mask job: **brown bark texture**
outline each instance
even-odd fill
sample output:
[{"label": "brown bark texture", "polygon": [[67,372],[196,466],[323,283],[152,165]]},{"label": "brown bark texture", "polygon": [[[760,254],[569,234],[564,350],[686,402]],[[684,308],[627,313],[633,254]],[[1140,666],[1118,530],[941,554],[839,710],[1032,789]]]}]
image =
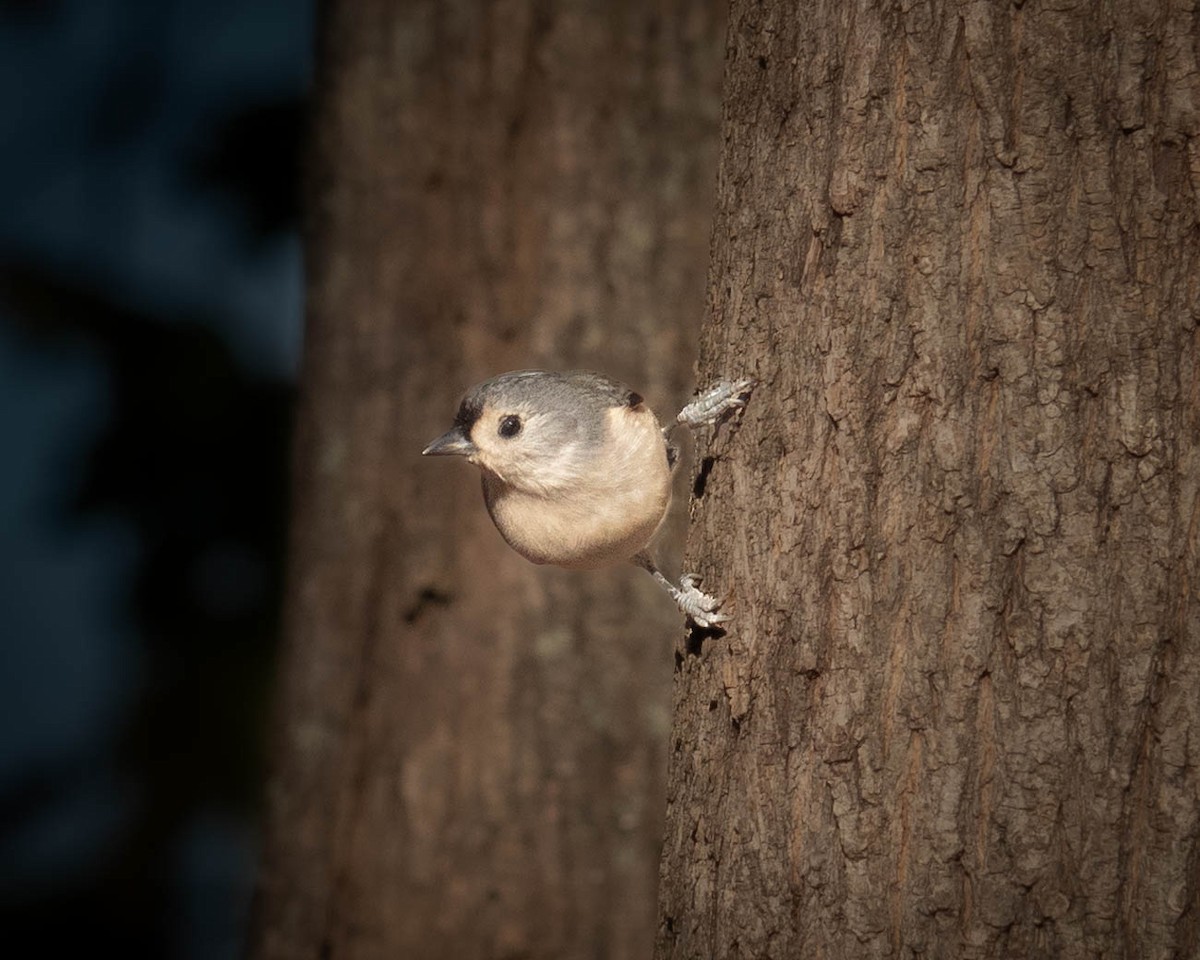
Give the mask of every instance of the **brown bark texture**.
[{"label": "brown bark texture", "polygon": [[256,958],[624,958],[648,955],[654,939],[654,892],[663,818],[672,634],[679,615],[646,575],[632,567],[588,575],[532,566],[505,546],[485,513],[476,470],[463,463],[420,458],[422,446],[450,425],[464,389],[506,369],[593,367],[625,379],[662,409],[681,402],[689,390],[703,303],[716,163],[724,5],[711,2],[487,2],[483,0],[344,0],[325,5],[319,66],[308,237],[308,326],[297,439],[292,567],[275,773],[269,789],[264,857],[251,948]]},{"label": "brown bark texture", "polygon": [[719,436],[709,450],[686,563],[731,597],[734,619],[725,637],[691,638],[677,668],[657,953],[658,958],[1195,958],[1200,956],[1200,325],[1200,12],[1187,2],[816,3],[734,0],[728,43],[709,315],[701,340],[701,376],[755,374],[761,381],[739,431]]}]

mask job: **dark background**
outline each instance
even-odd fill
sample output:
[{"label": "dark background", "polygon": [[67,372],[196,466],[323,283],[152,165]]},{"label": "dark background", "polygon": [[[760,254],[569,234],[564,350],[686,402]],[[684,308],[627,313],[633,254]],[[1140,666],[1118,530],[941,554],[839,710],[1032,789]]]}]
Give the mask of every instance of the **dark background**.
[{"label": "dark background", "polygon": [[285,529],[287,441],[302,322],[301,254],[297,233],[297,160],[311,71],[314,0],[0,0],[0,572],[0,924],[8,949],[29,943],[42,957],[114,950],[127,957],[231,958],[239,954],[254,881],[264,730],[276,644]]}]

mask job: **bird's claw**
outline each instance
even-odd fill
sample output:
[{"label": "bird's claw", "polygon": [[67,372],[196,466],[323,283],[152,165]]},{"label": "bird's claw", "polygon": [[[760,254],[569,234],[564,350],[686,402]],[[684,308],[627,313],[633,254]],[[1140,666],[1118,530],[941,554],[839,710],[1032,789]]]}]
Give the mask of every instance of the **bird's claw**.
[{"label": "bird's claw", "polygon": [[729,615],[719,612],[722,601],[707,594],[697,588],[701,578],[693,574],[686,574],[681,577],[679,590],[677,592],[676,601],[681,611],[694,623],[702,629],[711,629],[731,619]]},{"label": "bird's claw", "polygon": [[694,430],[704,426],[710,426],[715,430],[720,424],[743,409],[746,405],[752,392],[758,383],[753,377],[734,380],[721,380],[705,391],[698,395],[679,412],[676,419],[678,423],[683,424]]}]

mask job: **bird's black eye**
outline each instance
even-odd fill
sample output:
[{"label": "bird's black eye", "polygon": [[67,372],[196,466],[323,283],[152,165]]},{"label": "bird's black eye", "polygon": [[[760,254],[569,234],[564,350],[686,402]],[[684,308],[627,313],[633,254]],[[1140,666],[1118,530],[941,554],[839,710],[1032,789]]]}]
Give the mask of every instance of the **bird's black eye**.
[{"label": "bird's black eye", "polygon": [[517,435],[522,429],[522,423],[520,417],[516,415],[507,415],[500,420],[498,434],[504,438],[511,438]]}]

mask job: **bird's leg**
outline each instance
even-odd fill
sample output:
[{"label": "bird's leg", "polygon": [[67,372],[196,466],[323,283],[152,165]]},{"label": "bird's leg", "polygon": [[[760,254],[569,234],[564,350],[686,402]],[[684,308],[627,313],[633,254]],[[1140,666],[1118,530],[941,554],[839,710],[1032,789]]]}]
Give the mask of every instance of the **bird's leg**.
[{"label": "bird's leg", "polygon": [[[675,427],[682,424],[694,432],[707,427],[715,434],[720,425],[743,409],[758,382],[753,377],[734,380],[720,380],[704,392],[700,393],[680,411],[675,420],[662,431],[667,443],[669,465],[674,468],[678,453],[668,436]],[[632,558],[633,562],[647,571],[670,595],[687,618],[702,629],[711,629],[731,619],[728,615],[720,612],[722,601],[699,590],[700,578],[694,574],[683,574],[677,587],[659,571],[646,550]]]},{"label": "bird's leg", "polygon": [[728,615],[718,612],[722,602],[700,591],[697,586],[700,578],[692,574],[685,574],[677,587],[660,572],[647,552],[643,551],[632,558],[632,562],[648,572],[670,595],[687,618],[703,629],[711,629],[730,619]]},{"label": "bird's leg", "polygon": [[720,425],[745,407],[752,392],[758,383],[753,377],[734,380],[721,380],[705,391],[699,394],[680,411],[676,418],[676,423],[685,425],[694,431],[704,427],[710,427],[715,431]]}]

